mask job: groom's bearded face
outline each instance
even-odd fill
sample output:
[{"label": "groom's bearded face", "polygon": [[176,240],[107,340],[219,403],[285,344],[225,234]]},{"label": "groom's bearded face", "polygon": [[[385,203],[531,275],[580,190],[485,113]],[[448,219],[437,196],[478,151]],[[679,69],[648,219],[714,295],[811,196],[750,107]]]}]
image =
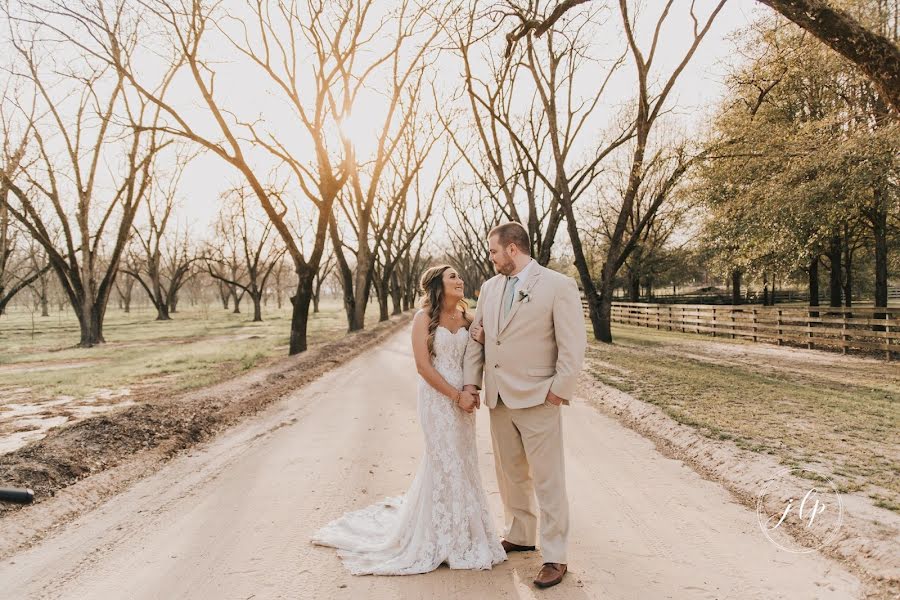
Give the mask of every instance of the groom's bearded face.
[{"label": "groom's bearded face", "polygon": [[513,259],[500,244],[498,236],[492,236],[489,240],[489,248],[492,262],[497,273],[505,275],[508,275],[515,271],[515,263]]}]

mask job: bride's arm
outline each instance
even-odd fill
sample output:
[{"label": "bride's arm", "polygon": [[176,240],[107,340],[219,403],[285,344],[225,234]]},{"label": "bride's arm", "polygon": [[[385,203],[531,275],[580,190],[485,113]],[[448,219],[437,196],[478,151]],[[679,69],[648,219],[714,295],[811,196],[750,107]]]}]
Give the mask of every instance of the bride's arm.
[{"label": "bride's arm", "polygon": [[427,345],[428,329],[428,316],[423,310],[414,317],[412,331],[412,345],[417,371],[429,385],[442,394],[454,401],[458,401],[461,391],[450,385],[432,364]]}]

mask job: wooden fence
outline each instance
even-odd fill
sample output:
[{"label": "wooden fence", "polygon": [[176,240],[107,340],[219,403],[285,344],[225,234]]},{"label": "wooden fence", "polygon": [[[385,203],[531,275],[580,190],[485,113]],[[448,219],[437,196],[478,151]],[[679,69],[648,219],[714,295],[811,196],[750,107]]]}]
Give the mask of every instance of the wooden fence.
[{"label": "wooden fence", "polygon": [[[614,302],[612,306],[612,322],[675,331],[706,334],[730,338],[741,338],[780,345],[787,344],[840,351],[844,353],[851,349],[883,352],[886,360],[891,360],[894,353],[900,356],[900,307],[877,308],[869,307],[836,308],[830,307],[771,307],[715,305],[626,303]],[[583,306],[587,315],[587,304],[583,298]]]}]

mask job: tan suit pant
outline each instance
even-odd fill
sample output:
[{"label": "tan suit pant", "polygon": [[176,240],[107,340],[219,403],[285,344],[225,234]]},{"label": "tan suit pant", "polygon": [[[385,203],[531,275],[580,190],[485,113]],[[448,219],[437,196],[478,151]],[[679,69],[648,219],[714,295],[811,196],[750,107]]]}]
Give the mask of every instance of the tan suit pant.
[{"label": "tan suit pant", "polygon": [[[510,409],[499,399],[496,407],[490,410],[490,421],[497,479],[506,517],[506,539],[515,544],[531,546],[539,545],[544,562],[567,563],[567,540],[569,524],[568,503],[565,485],[565,471],[562,440],[561,408],[547,403],[523,409]],[[535,507],[535,492],[540,510],[540,544],[536,544],[537,514]]]}]

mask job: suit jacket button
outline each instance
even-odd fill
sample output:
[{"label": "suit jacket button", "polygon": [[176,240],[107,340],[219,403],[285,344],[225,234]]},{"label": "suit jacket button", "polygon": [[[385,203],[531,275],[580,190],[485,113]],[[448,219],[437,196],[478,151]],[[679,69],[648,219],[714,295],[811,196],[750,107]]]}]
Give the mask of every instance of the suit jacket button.
[{"label": "suit jacket button", "polygon": [[495,368],[500,368],[500,365],[499,364],[495,364]]},{"label": "suit jacket button", "polygon": [[496,345],[500,345],[501,343],[498,339],[496,342]]}]

